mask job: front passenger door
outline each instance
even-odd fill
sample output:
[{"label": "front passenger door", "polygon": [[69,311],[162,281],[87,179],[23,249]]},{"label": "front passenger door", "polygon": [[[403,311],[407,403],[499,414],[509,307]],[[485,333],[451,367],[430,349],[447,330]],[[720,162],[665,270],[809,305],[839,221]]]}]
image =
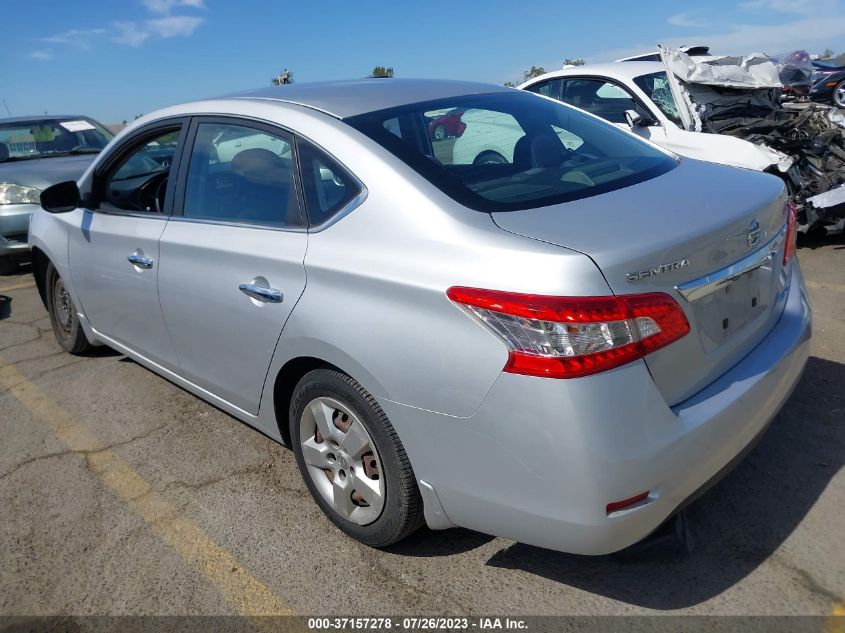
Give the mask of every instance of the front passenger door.
[{"label": "front passenger door", "polygon": [[300,205],[292,135],[280,129],[232,118],[198,118],[193,121],[179,178],[177,209],[160,238],[159,290],[163,314],[180,361],[180,373],[191,382],[251,414],[256,414],[268,367],[283,326],[304,289],[307,234]]},{"label": "front passenger door", "polygon": [[653,116],[627,89],[617,83],[597,78],[575,77],[563,79],[561,86],[561,101],[589,112],[657,144],[666,146],[666,132],[661,125],[629,127],[625,115],[626,110],[639,110]]}]

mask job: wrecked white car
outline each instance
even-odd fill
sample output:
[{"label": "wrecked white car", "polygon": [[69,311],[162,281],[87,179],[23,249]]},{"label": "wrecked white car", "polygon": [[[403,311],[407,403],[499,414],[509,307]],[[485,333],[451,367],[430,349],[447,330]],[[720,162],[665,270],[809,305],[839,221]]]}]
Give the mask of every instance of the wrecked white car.
[{"label": "wrecked white car", "polygon": [[684,128],[692,131],[713,133],[726,137],[746,140],[767,151],[774,151],[789,157],[791,167],[783,172],[789,190],[799,209],[799,230],[824,229],[830,232],[841,230],[845,224],[845,113],[835,108],[816,104],[786,108],[781,102],[782,86],[777,67],[771,59],[761,53],[739,58],[726,56],[694,59],[682,51],[660,48],[660,52],[674,102]]},{"label": "wrecked white car", "polygon": [[788,156],[738,138],[708,134],[687,127],[675,102],[665,68],[661,62],[647,61],[630,61],[578,66],[550,72],[525,82],[519,88],[557,99],[601,117],[681,155],[701,160],[762,171],[787,171],[792,163]]},{"label": "wrecked white car", "polygon": [[[836,196],[820,200],[812,197],[834,188],[845,179],[845,170],[837,177],[837,164],[828,165],[824,157],[815,162],[811,170],[804,155],[795,151],[795,143],[781,143],[779,138],[770,139],[765,130],[758,135],[742,133],[742,126],[757,122],[776,109],[785,120],[793,121],[797,114],[782,110],[779,104],[780,86],[776,67],[765,56],[753,56],[743,61],[739,58],[691,56],[674,50],[671,66],[668,61],[629,61],[571,67],[548,73],[525,82],[520,88],[560,100],[590,112],[684,156],[728,165],[773,173],[783,178],[800,209],[802,230],[839,221],[838,209],[829,206],[824,210],[810,202],[829,204]],[[833,136],[841,137],[841,129],[832,119],[816,125],[833,131],[821,136],[814,130],[807,129],[803,119],[796,122],[803,130],[796,133],[802,146],[824,144]],[[750,119],[735,128],[721,127],[717,123],[739,103],[743,109],[753,105]],[[835,162],[837,149],[825,153],[832,154]],[[719,85],[727,80],[731,87]],[[661,54],[668,59],[667,50]],[[806,117],[819,118],[811,113]]]}]

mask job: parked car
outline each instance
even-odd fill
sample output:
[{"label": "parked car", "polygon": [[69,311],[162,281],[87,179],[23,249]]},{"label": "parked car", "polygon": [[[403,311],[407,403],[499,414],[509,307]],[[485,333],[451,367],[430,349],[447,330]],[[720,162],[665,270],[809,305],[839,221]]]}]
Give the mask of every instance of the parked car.
[{"label": "parked car", "polygon": [[519,88],[559,100],[589,112],[679,154],[693,158],[761,171],[778,169],[778,165],[786,158],[783,154],[762,148],[748,141],[730,136],[702,133],[685,129],[672,94],[664,65],[658,61],[631,61],[578,66],[547,73],[523,83]]},{"label": "parked car", "polygon": [[463,111],[459,110],[452,110],[442,113],[436,113],[428,125],[428,131],[431,139],[435,141],[441,141],[450,138],[456,138],[461,136],[466,127],[462,120]]},{"label": "parked car", "polygon": [[100,124],[88,117],[74,116],[38,116],[0,119],[0,274],[12,273],[29,255],[27,244],[27,232],[32,212],[39,207],[39,193],[52,184],[80,177],[94,157],[112,139],[112,134]]},{"label": "parked car", "polygon": [[[265,88],[232,98],[184,104],[142,117],[123,132],[80,179],[45,189],[30,231],[34,275],[60,345],[71,354],[105,343],[292,449],[308,490],[324,513],[343,532],[373,547],[395,543],[425,522],[434,529],[459,526],[582,555],[610,553],[645,537],[750,449],[796,385],[808,355],[812,317],[795,252],[795,216],[779,178],[679,157],[578,109],[528,93],[486,84],[411,80],[375,80]],[[505,163],[472,164],[434,153],[425,118],[446,108],[510,116],[523,130]],[[152,142],[175,133],[179,139],[168,168],[141,173],[129,166]],[[278,151],[254,145],[220,161],[213,140],[231,133],[279,140]],[[558,129],[582,141],[574,150],[563,146]],[[462,136],[495,132],[495,126],[468,126]]]},{"label": "parked car", "polygon": [[[718,66],[724,73],[722,80],[707,66],[713,58],[693,57],[678,51],[668,51],[677,56],[675,68],[688,72],[691,80],[687,83],[675,78],[684,96],[676,96],[666,66],[661,62],[631,62],[588,65],[551,72],[522,84],[520,88],[569,103],[684,156],[776,174],[784,180],[793,199],[798,204],[799,232],[814,230],[834,232],[842,228],[840,207],[817,208],[818,195],[841,184],[845,176],[842,166],[841,138],[835,120],[824,112],[784,110],[780,104],[781,90],[777,69],[768,58],[758,57],[730,66],[727,58],[719,58]],[[740,74],[746,75],[741,82],[730,79]],[[677,103],[692,104],[679,109]]]},{"label": "parked car", "polygon": [[814,70],[811,77],[811,84],[809,90],[809,96],[811,100],[831,104],[839,108],[845,108],[845,65],[832,63],[821,60],[816,60],[812,62]]}]

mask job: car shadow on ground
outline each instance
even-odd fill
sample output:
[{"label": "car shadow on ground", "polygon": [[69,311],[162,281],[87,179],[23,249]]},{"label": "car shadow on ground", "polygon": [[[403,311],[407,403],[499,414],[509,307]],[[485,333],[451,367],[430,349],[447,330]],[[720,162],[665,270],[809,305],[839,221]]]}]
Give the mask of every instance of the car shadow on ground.
[{"label": "car shadow on ground", "polygon": [[396,555],[415,557],[432,557],[449,556],[473,550],[493,540],[495,537],[481,533],[461,528],[455,528],[444,531],[430,529],[424,527],[401,541],[383,550]]},{"label": "car shadow on ground", "polygon": [[[772,554],[798,526],[845,461],[845,426],[842,422],[845,405],[845,364],[811,357],[799,385],[756,448],[727,477],[683,512],[679,523],[674,520],[659,530],[659,536],[615,555],[596,557],[568,555],[518,543],[496,553],[487,563],[494,567],[519,570],[636,606],[664,610],[687,608],[720,594],[744,578]],[[810,586],[816,583],[803,572],[795,571]]]},{"label": "car shadow on ground", "polygon": [[827,235],[818,233],[814,233],[809,235],[805,234],[799,234],[797,244],[799,249],[808,249],[812,250],[833,244],[837,244],[832,250],[840,250],[845,249],[845,245],[841,245],[845,240],[845,233],[840,233],[831,235]]}]

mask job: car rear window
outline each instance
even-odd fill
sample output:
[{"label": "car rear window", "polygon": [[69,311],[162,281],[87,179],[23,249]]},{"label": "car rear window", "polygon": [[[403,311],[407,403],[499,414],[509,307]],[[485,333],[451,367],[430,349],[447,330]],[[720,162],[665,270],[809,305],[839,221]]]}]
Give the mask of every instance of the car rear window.
[{"label": "car rear window", "polygon": [[[678,162],[668,155],[614,126],[558,102],[521,91],[455,97],[408,105],[351,117],[345,121],[384,147],[458,202],[474,209],[487,212],[509,211],[551,205],[609,192],[656,177],[674,168]],[[444,112],[459,112],[460,125],[453,121],[449,134],[435,133],[431,123]]]}]

